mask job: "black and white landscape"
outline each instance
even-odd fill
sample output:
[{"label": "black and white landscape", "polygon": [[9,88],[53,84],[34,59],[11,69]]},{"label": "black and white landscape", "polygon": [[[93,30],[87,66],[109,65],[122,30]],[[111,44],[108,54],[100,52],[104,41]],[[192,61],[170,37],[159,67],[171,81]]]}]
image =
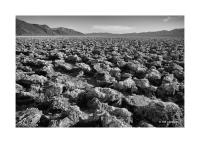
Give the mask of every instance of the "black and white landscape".
[{"label": "black and white landscape", "polygon": [[184,127],[184,16],[76,16],[16,16],[16,127]]}]

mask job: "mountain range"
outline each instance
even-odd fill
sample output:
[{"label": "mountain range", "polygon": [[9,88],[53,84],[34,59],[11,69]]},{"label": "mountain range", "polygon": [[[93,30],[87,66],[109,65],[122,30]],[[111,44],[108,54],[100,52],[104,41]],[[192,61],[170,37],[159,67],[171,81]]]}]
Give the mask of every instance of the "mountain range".
[{"label": "mountain range", "polygon": [[144,37],[142,36],[149,37],[184,37],[184,29],[175,29],[167,31],[167,30],[158,31],[152,32],[131,33],[118,34],[108,33],[89,33],[85,34],[81,32],[72,29],[61,27],[55,28],[51,28],[47,25],[32,24],[18,19],[16,19],[16,35],[19,36],[96,36],[100,37],[109,36],[115,36],[132,37],[139,36]]},{"label": "mountain range", "polygon": [[83,33],[76,31],[75,30],[62,27],[56,28],[50,28],[50,27],[46,25],[32,24],[26,22],[18,19],[16,19],[16,35],[19,36],[51,36],[55,35],[53,36],[66,35],[64,36],[69,35],[78,35],[76,36],[81,35],[79,36],[84,35]]}]

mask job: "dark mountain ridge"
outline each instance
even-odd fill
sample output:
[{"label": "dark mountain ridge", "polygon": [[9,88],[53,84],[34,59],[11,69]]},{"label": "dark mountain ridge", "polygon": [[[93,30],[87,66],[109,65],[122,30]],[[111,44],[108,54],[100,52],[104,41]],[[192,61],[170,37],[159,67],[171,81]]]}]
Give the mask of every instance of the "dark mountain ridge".
[{"label": "dark mountain ridge", "polygon": [[143,37],[184,37],[184,29],[175,29],[167,31],[168,30],[166,30],[151,32],[131,33],[118,34],[108,33],[107,32],[101,33],[89,33],[85,34],[78,31],[76,31],[72,29],[61,27],[55,28],[51,28],[47,25],[31,24],[21,20],[17,19],[16,20],[16,35],[19,36],[61,36],[59,35],[66,36],[88,36],[107,37],[111,36],[118,37],[138,37],[136,36]]},{"label": "dark mountain ridge", "polygon": [[28,23],[18,19],[16,19],[16,35],[19,36],[48,36],[67,35],[71,36],[76,35],[84,35],[83,33],[76,31],[75,30],[61,27],[57,28],[50,28],[50,27],[46,25],[32,24]]}]

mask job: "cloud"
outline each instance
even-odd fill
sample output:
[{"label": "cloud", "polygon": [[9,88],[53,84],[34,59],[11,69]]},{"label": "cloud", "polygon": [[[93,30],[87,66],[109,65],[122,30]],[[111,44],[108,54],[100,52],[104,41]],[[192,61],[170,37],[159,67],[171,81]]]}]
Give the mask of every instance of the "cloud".
[{"label": "cloud", "polygon": [[119,25],[95,25],[91,28],[93,29],[101,32],[122,32],[126,31],[126,32],[134,29],[134,27]]},{"label": "cloud", "polygon": [[165,18],[164,17],[163,22],[168,22],[173,20],[174,21],[184,20],[184,16],[169,16]]},{"label": "cloud", "polygon": [[168,17],[163,19],[163,22],[167,22],[172,19],[172,18],[168,16]]}]

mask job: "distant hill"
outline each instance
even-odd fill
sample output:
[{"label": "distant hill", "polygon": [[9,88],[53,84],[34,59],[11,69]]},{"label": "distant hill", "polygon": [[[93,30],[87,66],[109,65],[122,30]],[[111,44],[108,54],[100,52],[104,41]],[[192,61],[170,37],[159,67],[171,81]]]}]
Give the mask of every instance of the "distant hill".
[{"label": "distant hill", "polygon": [[47,36],[56,35],[54,36],[59,35],[67,35],[65,36],[69,35],[71,36],[75,35],[79,36],[84,35],[83,33],[76,31],[75,30],[61,27],[57,28],[50,28],[50,27],[46,25],[32,24],[28,23],[18,19],[16,19],[16,35],[19,36]]},{"label": "distant hill", "polygon": [[121,34],[106,33],[88,33],[85,35],[90,36],[116,36]]},{"label": "distant hill", "polygon": [[26,22],[18,19],[16,19],[16,35],[19,36],[57,36],[61,35],[66,36],[88,36],[107,37],[111,37],[115,36],[124,37],[162,37],[184,37],[184,29],[176,29],[167,31],[167,30],[151,32],[133,33],[116,34],[110,33],[90,33],[84,34],[75,30],[62,27],[54,28],[50,28],[50,27],[46,25],[32,24]]},{"label": "distant hill", "polygon": [[168,31],[166,30],[160,31],[150,32],[134,33],[117,34],[109,33],[89,33],[86,35],[91,36],[101,36],[99,37],[106,36],[116,36],[131,37],[135,37],[139,36],[140,37],[144,36],[147,37],[184,37],[184,29],[175,29],[173,30]]}]

